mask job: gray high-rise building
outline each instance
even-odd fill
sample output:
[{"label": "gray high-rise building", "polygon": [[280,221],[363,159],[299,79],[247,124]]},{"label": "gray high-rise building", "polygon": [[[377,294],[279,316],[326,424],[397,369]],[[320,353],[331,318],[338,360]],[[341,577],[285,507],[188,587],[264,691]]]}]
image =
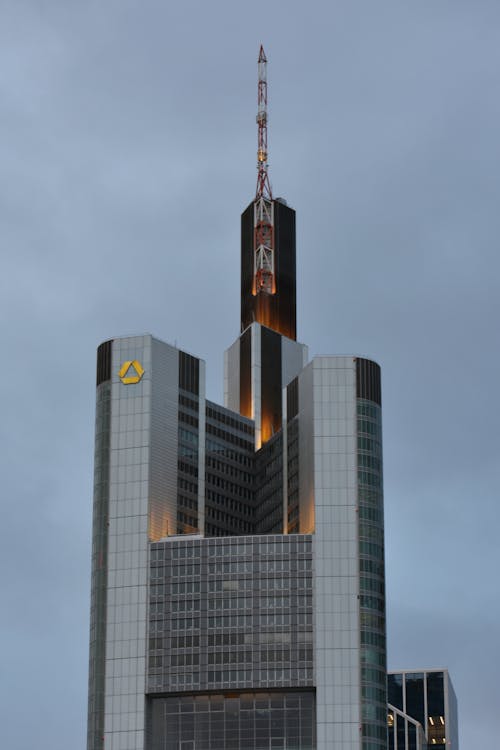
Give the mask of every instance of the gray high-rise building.
[{"label": "gray high-rise building", "polygon": [[[355,356],[320,356],[309,361],[306,347],[296,341],[295,212],[281,199],[272,199],[261,164],[256,198],[242,214],[241,334],[225,354],[224,407],[206,399],[205,362],[149,335],[112,339],[98,348],[89,690],[88,750],[385,750],[387,746],[387,710],[380,368],[375,362]],[[259,88],[265,59],[262,49],[259,59]],[[265,121],[265,110],[259,108],[259,129]],[[268,158],[259,146],[259,159]]]},{"label": "gray high-rise building", "polygon": [[282,390],[283,428],[255,450],[256,422],[205,399],[204,362],[148,335],[108,341],[99,348],[98,363],[89,706],[89,750],[198,750],[286,748],[355,749],[386,748],[386,696],[380,392],[379,366],[367,360],[350,357],[320,357],[309,362]]}]

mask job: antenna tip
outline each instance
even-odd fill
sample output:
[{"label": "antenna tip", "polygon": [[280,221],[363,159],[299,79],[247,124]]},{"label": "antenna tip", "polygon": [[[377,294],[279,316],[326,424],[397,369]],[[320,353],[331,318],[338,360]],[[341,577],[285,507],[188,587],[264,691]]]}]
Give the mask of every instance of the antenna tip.
[{"label": "antenna tip", "polygon": [[267,62],[267,60],[263,47],[263,46],[261,43],[258,61],[259,63],[262,62]]}]

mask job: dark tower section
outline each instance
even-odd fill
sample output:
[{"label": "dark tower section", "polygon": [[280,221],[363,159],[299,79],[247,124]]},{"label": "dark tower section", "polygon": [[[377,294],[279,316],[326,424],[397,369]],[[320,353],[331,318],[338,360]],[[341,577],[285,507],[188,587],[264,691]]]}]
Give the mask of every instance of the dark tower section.
[{"label": "dark tower section", "polygon": [[282,358],[281,337],[275,332],[266,328],[261,328],[261,361],[262,365],[261,388],[261,419],[262,443],[266,442],[281,429],[282,423]]},{"label": "dark tower section", "polygon": [[278,198],[272,201],[274,210],[274,254],[276,290],[273,295],[264,291],[254,294],[254,257],[255,247],[254,202],[251,203],[243,213],[241,219],[241,331],[245,330],[251,323],[257,322],[291,339],[296,340],[296,244],[295,211]]},{"label": "dark tower section", "polygon": [[252,354],[251,330],[246,330],[240,337],[240,398],[239,413],[248,418],[252,418],[252,389],[251,376]]}]

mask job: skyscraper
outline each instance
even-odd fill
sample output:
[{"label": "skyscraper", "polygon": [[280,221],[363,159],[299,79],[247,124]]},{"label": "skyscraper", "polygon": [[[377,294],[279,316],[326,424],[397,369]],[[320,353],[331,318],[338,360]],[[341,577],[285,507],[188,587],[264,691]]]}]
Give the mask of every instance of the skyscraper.
[{"label": "skyscraper", "polygon": [[266,60],[262,47],[259,55],[258,170],[256,197],[243,212],[241,247],[241,334],[225,355],[224,407],[206,399],[204,361],[148,335],[106,340],[98,349],[89,693],[88,750],[378,750],[387,747],[387,713],[380,367],[374,362],[355,356],[308,357],[306,347],[296,341],[295,213],[282,198],[273,198],[267,173],[267,105]]}]

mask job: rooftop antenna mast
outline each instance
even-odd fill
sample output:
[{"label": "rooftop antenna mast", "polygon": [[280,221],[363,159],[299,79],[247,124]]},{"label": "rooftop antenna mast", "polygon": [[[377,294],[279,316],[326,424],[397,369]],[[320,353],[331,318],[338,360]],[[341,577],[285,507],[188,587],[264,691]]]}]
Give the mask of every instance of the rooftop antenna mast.
[{"label": "rooftop antenna mast", "polygon": [[267,127],[267,57],[261,44],[258,61],[258,108],[256,120],[258,126],[257,177],[256,197],[254,203],[254,272],[252,293],[256,295],[262,292],[269,294],[275,294],[276,290],[274,254],[274,206],[268,174]]},{"label": "rooftop antenna mast", "polygon": [[267,160],[268,156],[267,145],[267,59],[262,45],[261,44],[258,62],[258,110],[257,114],[258,136],[257,167],[258,172],[256,194],[256,198],[265,197],[272,201],[272,193],[268,175],[268,165]]}]

